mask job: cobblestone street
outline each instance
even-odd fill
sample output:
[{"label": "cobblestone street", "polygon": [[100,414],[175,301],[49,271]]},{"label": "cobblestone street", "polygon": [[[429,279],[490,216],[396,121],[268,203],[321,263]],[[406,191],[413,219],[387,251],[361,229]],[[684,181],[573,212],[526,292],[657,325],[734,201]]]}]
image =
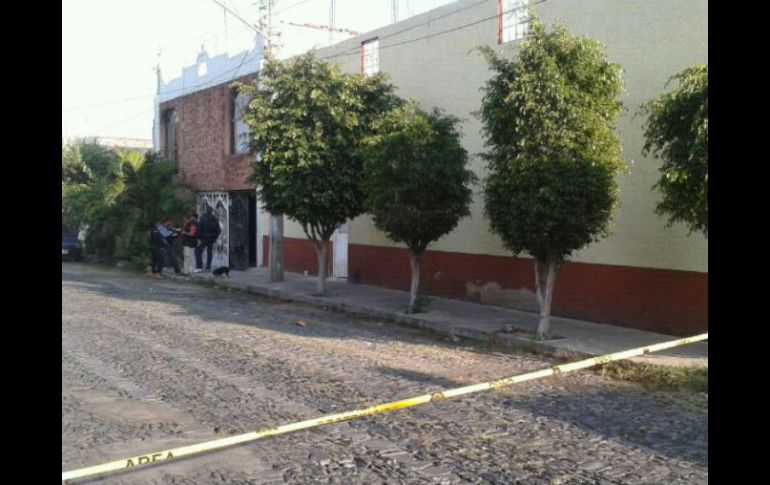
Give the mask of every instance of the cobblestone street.
[{"label": "cobblestone street", "polygon": [[[67,470],[355,408],[542,368],[554,363],[533,355],[493,353],[463,343],[457,344],[402,327],[195,284],[153,280],[143,275],[86,265],[62,264],[62,471]],[[610,380],[587,370],[488,392],[272,438],[132,472],[109,475],[96,482],[116,484],[415,483],[626,484],[706,484],[708,480],[708,398],[700,393],[651,390],[636,384]]]}]

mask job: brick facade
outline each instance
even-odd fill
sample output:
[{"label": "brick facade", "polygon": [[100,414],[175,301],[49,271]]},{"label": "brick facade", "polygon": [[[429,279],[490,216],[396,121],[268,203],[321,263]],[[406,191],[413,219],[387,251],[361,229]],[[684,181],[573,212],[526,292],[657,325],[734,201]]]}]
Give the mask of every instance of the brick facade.
[{"label": "brick facade", "polygon": [[[254,156],[234,154],[231,144],[233,89],[230,82],[218,85],[161,103],[160,108],[161,115],[172,109],[176,111],[177,118],[176,133],[177,160],[181,177],[196,191],[229,191],[252,190],[256,187],[246,180],[250,172]],[[241,76],[237,81],[248,83],[256,79],[256,75]],[[161,148],[166,146],[166,129],[161,129]]]}]

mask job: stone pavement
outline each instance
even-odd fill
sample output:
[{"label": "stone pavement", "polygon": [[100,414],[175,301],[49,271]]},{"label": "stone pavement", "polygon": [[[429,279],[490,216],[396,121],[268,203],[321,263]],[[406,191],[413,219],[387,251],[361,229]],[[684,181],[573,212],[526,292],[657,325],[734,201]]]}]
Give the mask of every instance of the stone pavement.
[{"label": "stone pavement", "polygon": [[[442,342],[420,330],[315,307],[170,280],[156,280],[136,273],[91,265],[62,263],[62,471],[232,435],[545,368],[556,363],[556,359],[527,353],[487,352],[461,342]],[[615,380],[592,371],[521,382],[517,385],[275,437],[152,467],[136,468],[87,482],[103,485],[155,485],[388,484],[651,485],[699,485],[708,483],[708,395],[700,392],[647,388],[637,383]],[[305,328],[294,324],[297,320],[307,321]]]},{"label": "stone pavement", "polygon": [[[219,286],[238,289],[286,301],[296,301],[357,315],[384,319],[446,335],[483,341],[492,340],[506,347],[531,350],[552,355],[583,357],[599,355],[675,339],[669,335],[554,316],[551,320],[551,332],[558,337],[544,342],[535,341],[532,337],[536,331],[539,316],[535,313],[453,299],[430,296],[430,302],[424,312],[416,314],[404,314],[408,300],[408,292],[366,285],[349,284],[345,281],[327,279],[327,296],[315,296],[316,277],[285,272],[285,282],[270,284],[266,267],[244,271],[230,271],[230,278],[224,277],[215,278],[209,273],[193,274],[192,279],[212,280]],[[708,342],[700,342],[634,359],[634,361],[666,365],[708,366]],[[512,325],[516,331],[512,334],[502,331],[506,325]]]}]

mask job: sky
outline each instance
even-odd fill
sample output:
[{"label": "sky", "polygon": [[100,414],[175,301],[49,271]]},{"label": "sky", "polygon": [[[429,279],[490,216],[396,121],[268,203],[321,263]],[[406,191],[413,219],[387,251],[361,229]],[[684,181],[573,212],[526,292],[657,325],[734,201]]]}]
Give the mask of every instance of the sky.
[{"label": "sky", "polygon": [[[150,140],[152,136],[153,99],[156,87],[156,68],[158,64],[165,81],[178,77],[183,66],[192,65],[203,46],[211,57],[226,52],[232,55],[252,48],[255,33],[216,2],[222,3],[250,24],[258,24],[258,0],[62,0],[62,135],[64,139],[89,136],[140,138]],[[276,0],[274,21],[281,33],[282,48],[278,57],[285,58],[329,43],[329,32],[292,26],[288,22],[329,25],[330,0]],[[365,32],[392,23],[391,0],[336,0],[335,24],[337,28]],[[455,0],[397,0],[399,20],[448,4]],[[350,37],[346,34],[336,33],[335,43]]]}]

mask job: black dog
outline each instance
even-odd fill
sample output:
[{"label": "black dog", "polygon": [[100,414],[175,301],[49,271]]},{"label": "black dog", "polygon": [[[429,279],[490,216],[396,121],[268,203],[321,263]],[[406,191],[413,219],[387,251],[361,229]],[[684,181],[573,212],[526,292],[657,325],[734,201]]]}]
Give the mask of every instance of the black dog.
[{"label": "black dog", "polygon": [[224,267],[220,267],[213,270],[212,272],[213,276],[218,277],[223,275],[229,277],[230,266],[224,266]]}]

